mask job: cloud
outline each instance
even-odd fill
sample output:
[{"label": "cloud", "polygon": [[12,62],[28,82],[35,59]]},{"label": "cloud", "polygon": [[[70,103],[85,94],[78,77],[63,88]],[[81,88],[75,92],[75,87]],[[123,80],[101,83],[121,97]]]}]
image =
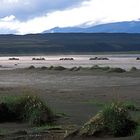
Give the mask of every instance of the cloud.
[{"label": "cloud", "polygon": [[83,1],[88,1],[86,0],[55,0],[55,2],[52,0],[1,0],[0,3],[0,16],[1,18],[9,15],[14,15],[20,20],[27,20],[34,17],[43,15],[43,14],[57,10],[63,10],[67,8],[69,8],[75,6],[79,4]]},{"label": "cloud", "polygon": [[9,15],[11,16],[7,16],[5,17],[0,19],[2,21],[8,22],[13,21],[16,17],[13,15]]},{"label": "cloud", "polygon": [[75,26],[79,26],[85,23],[89,26],[92,25],[100,24],[105,23],[123,21],[127,21],[136,20],[140,18],[140,0],[91,0],[89,1],[84,1],[79,5],[75,7],[75,6],[69,9],[51,11],[50,13],[46,12],[41,15],[34,17],[25,21],[23,21],[19,19],[14,15],[7,16],[3,18],[0,19],[0,32],[2,28],[4,30],[10,29],[8,30],[16,31],[17,34],[38,33],[43,32],[43,31],[57,26],[62,27]]}]

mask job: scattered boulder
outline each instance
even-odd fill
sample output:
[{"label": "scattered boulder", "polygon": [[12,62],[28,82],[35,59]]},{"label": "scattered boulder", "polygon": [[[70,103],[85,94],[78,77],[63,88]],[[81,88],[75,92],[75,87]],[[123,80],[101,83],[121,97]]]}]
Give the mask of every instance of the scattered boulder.
[{"label": "scattered boulder", "polygon": [[61,58],[58,60],[70,60],[71,61],[75,59],[73,58]]},{"label": "scattered boulder", "polygon": [[39,61],[37,60],[43,61],[41,60],[45,60],[45,58],[32,58],[32,60]]},{"label": "scattered boulder", "polygon": [[88,59],[90,60],[109,60],[109,58],[103,57],[95,57],[93,58]]},{"label": "scattered boulder", "polygon": [[137,57],[136,60],[140,60],[140,57]]},{"label": "scattered boulder", "polygon": [[14,58],[9,58],[9,60],[19,60],[19,58],[18,58],[12,57]]}]

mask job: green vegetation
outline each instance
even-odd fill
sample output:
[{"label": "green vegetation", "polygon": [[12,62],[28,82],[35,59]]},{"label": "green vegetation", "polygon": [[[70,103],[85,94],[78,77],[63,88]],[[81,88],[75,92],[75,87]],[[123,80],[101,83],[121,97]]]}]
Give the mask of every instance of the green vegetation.
[{"label": "green vegetation", "polygon": [[22,54],[27,54],[25,55],[32,54],[38,54],[59,53],[72,53],[70,52],[78,53],[82,53],[103,52],[119,52],[140,51],[140,35],[138,34],[133,34],[113,33],[64,33],[55,33],[51,34],[41,34],[31,35],[33,34],[21,36],[13,35],[0,35],[0,51],[2,55],[9,54],[17,55]]},{"label": "green vegetation", "polygon": [[[140,111],[140,109],[137,104],[131,101],[126,101],[124,102],[123,103],[124,106],[127,110],[132,111]],[[107,103],[104,101],[105,102],[97,100],[93,99],[94,100],[90,100],[86,102],[83,103],[86,103],[100,107],[102,107],[108,104],[109,105],[112,103],[110,102]]]},{"label": "green vegetation", "polygon": [[131,117],[128,110],[124,104],[124,103],[115,101],[117,102],[113,102],[110,104],[105,105],[103,109],[98,113],[97,114],[97,115],[92,118],[79,129],[73,133],[70,134],[66,137],[77,136],[82,136],[87,137],[96,136],[100,137],[105,136],[112,136],[116,137],[129,136],[134,134],[137,126],[137,122],[133,121]]},{"label": "green vegetation", "polygon": [[106,71],[110,69],[110,67],[106,66],[105,67],[101,67],[97,65],[95,65],[90,68],[88,69],[93,70],[99,70]]},{"label": "green vegetation", "polygon": [[[65,70],[74,71],[81,71],[79,70],[88,71],[100,71],[100,72],[104,71],[110,73],[110,72],[117,73],[122,73],[126,72],[126,70],[121,68],[112,68],[107,66],[101,67],[97,65],[95,65],[91,67],[81,67],[83,66],[76,67],[68,68],[61,66],[56,66],[44,67],[46,66],[39,67],[36,69],[47,70],[52,70],[61,71]],[[32,64],[29,68],[28,66],[28,69],[35,69],[35,68]],[[130,71],[135,71],[137,70],[134,70],[134,67],[133,70]]]},{"label": "green vegetation", "polygon": [[103,107],[105,104],[105,102],[103,102],[96,100],[92,99],[94,100],[90,100],[83,103],[94,105],[99,107]]},{"label": "green vegetation", "polygon": [[109,72],[122,73],[123,73],[127,71],[121,68],[111,68],[107,71]]},{"label": "green vegetation", "polygon": [[54,70],[62,71],[66,69],[65,67],[61,66],[60,66],[53,67],[53,71]]},{"label": "green vegetation", "polygon": [[139,111],[140,110],[138,106],[133,102],[129,101],[125,102],[124,101],[124,105],[128,110],[133,111]]},{"label": "green vegetation", "polygon": [[52,112],[48,107],[44,101],[43,101],[38,97],[34,95],[24,95],[22,96],[6,96],[2,97],[0,103],[1,101],[0,108],[0,112],[2,115],[0,116],[0,120],[1,122],[16,121],[25,121],[29,123],[31,125],[41,125],[47,123],[51,123],[53,121],[54,117],[53,113]]},{"label": "green vegetation", "polygon": [[137,68],[136,67],[132,67],[130,70],[131,72],[136,71],[137,71]]},{"label": "green vegetation", "polygon": [[78,71],[82,69],[82,67],[73,67],[68,70],[72,71]]},{"label": "green vegetation", "polygon": [[62,126],[56,125],[43,125],[45,126],[36,127],[32,128],[32,131],[37,132],[37,133],[42,132],[46,130],[61,130],[62,128]]},{"label": "green vegetation", "polygon": [[140,140],[140,124],[137,128],[136,134],[136,138],[137,136]]},{"label": "green vegetation", "polygon": [[27,68],[29,69],[35,69],[35,66],[32,65]]}]

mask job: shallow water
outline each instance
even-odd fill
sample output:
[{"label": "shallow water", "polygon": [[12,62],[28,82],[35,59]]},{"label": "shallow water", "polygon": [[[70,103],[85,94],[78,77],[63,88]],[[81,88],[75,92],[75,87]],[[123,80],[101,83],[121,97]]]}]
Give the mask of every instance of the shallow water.
[{"label": "shallow water", "polygon": [[[140,57],[140,54],[112,54],[110,55],[57,55],[39,56],[17,56],[14,58],[19,58],[19,60],[9,60],[9,58],[13,58],[13,56],[0,57],[0,69],[8,69],[25,68],[33,65],[36,67],[49,66],[53,65],[54,66],[60,66],[60,65],[68,68],[76,66],[89,67],[94,65],[105,66],[116,67],[120,67],[128,70],[132,67],[138,67],[136,68],[140,69],[140,60],[136,60],[137,57]],[[106,57],[110,59],[108,60],[89,60],[89,58],[93,57]],[[74,58],[74,61],[61,61],[58,59],[63,58],[68,58],[67,57]],[[45,58],[45,62],[44,60],[41,60],[33,61],[32,58],[43,58],[41,57]]]}]

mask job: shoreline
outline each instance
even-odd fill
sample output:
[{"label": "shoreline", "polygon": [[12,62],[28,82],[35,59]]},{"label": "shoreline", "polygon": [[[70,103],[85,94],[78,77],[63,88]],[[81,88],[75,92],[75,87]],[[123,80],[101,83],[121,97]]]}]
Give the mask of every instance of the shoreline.
[{"label": "shoreline", "polygon": [[[137,67],[137,69],[140,69],[140,65],[139,64],[140,60],[137,60],[137,57],[138,59],[140,55],[138,54],[121,54],[117,55],[57,55],[51,56],[53,55],[47,56],[13,56],[15,57],[10,56],[0,57],[0,63],[1,69],[13,69],[22,68],[26,68],[32,65],[33,65],[36,67],[49,67],[53,65],[54,66],[62,66],[67,68],[76,67],[90,67],[95,65],[99,65],[101,67],[109,66],[110,67],[119,67],[125,69],[131,69],[131,67]],[[74,60],[60,60],[63,58],[71,58]],[[101,58],[101,60],[93,60],[89,60],[92,58]],[[108,59],[106,60],[102,60],[103,58]]]}]

